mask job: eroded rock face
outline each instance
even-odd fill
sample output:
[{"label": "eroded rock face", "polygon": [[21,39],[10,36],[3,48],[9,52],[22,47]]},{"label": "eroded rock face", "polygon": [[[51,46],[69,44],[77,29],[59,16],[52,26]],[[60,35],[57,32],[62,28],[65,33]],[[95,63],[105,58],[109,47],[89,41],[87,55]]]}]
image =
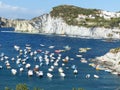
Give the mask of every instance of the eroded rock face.
[{"label": "eroded rock face", "polygon": [[31,22],[34,28],[35,27],[37,31],[38,29],[40,33],[55,34],[65,35],[72,36],[86,37],[95,38],[120,38],[120,29],[116,28],[110,29],[102,27],[90,28],[88,28],[81,26],[82,27],[70,25],[66,24],[66,23],[62,18],[58,18],[52,17],[48,14],[44,14],[46,15],[43,15],[39,17],[35,18],[32,20],[31,21]]},{"label": "eroded rock face", "polygon": [[95,64],[95,68],[99,69],[108,70],[112,73],[115,74],[120,74],[120,50],[119,52],[120,48],[114,48],[116,49],[111,49],[109,52],[102,56],[98,57],[96,57],[93,61]]},{"label": "eroded rock face", "polygon": [[32,33],[37,32],[33,26],[31,25],[29,20],[15,20],[2,18],[1,19],[0,21],[5,24],[1,25],[1,27],[14,27],[15,29],[15,31],[22,32],[34,32]]},{"label": "eroded rock face", "polygon": [[5,24],[1,26],[6,27],[14,27],[15,29],[15,31],[20,32],[36,33],[51,34],[67,35],[70,36],[86,37],[93,38],[115,38],[120,39],[120,29],[116,28],[110,29],[102,27],[89,28],[81,26],[79,27],[80,26],[75,26],[66,24],[66,23],[63,19],[59,17],[60,18],[51,17],[51,15],[49,14],[44,14],[44,15],[34,18],[31,20],[13,20],[3,19],[2,17],[1,21]]}]

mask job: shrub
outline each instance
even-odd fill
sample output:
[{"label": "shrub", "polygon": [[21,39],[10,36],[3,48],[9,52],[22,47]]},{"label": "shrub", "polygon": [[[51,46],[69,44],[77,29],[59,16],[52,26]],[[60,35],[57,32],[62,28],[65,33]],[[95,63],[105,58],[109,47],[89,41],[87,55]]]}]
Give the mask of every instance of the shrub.
[{"label": "shrub", "polygon": [[29,90],[26,84],[19,84],[17,85],[16,86],[16,90]]}]

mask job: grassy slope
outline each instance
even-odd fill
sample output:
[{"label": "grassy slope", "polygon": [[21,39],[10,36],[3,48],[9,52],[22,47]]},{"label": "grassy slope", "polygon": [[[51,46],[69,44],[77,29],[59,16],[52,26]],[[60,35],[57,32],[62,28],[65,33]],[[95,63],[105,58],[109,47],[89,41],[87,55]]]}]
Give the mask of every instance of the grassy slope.
[{"label": "grassy slope", "polygon": [[[120,18],[111,18],[111,20],[107,20],[102,17],[99,16],[100,12],[100,10],[94,9],[87,9],[74,6],[70,5],[59,5],[61,6],[54,7],[52,11],[50,13],[52,17],[62,17],[67,24],[70,25],[80,26],[91,27],[103,27],[108,28],[119,27],[120,19]],[[84,19],[77,19],[78,17],[78,15],[83,15],[87,16],[91,15],[95,17],[95,19],[90,18],[88,17]]]}]

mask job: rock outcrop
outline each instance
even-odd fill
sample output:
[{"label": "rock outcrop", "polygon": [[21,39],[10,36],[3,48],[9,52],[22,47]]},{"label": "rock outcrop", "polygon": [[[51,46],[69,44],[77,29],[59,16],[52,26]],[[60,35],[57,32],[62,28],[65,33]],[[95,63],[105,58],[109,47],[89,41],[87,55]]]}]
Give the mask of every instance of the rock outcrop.
[{"label": "rock outcrop", "polygon": [[15,28],[15,31],[18,32],[28,32],[32,33],[36,32],[36,29],[31,25],[29,20],[15,20],[9,19],[1,18],[0,22],[2,23],[1,26],[2,27],[11,27]]},{"label": "rock outcrop", "polygon": [[93,67],[94,66],[97,70],[103,70],[113,73],[111,74],[115,74],[119,75],[120,73],[120,48],[114,48],[116,49],[111,49],[109,52],[104,55],[100,57],[97,57],[91,61],[95,62],[94,63]]}]

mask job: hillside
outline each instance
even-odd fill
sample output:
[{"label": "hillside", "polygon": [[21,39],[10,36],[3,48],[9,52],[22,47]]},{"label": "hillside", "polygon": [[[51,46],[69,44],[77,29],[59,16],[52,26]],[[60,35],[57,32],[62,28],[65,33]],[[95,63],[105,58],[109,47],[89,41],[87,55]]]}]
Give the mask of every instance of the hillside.
[{"label": "hillside", "polygon": [[108,28],[119,27],[120,29],[120,24],[119,26],[120,20],[120,13],[116,13],[104,11],[95,9],[87,9],[74,6],[68,5],[59,5],[61,6],[54,7],[52,11],[50,13],[52,17],[62,17],[68,25],[82,26],[89,27],[103,27]]}]

